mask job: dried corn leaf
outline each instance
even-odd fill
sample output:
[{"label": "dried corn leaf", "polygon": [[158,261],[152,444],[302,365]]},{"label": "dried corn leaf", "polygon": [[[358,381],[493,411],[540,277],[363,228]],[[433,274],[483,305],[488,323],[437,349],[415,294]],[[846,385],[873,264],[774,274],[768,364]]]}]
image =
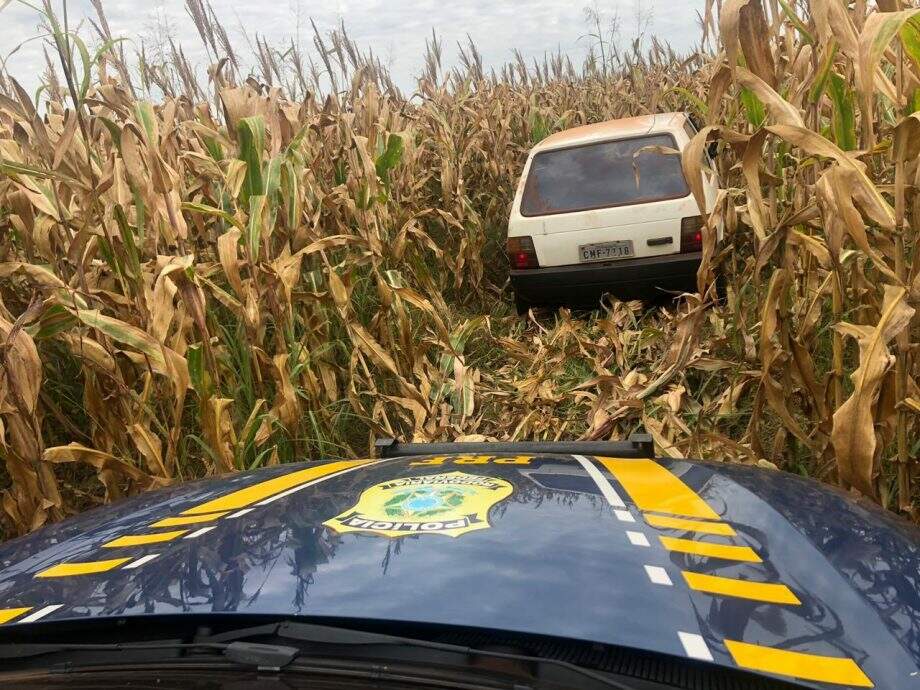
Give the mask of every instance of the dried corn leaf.
[{"label": "dried corn leaf", "polygon": [[883,380],[894,362],[886,344],[908,325],[915,312],[905,301],[906,289],[887,285],[879,319],[874,327],[842,323],[835,326],[836,330],[857,340],[860,365],[851,375],[854,387],[853,393],[834,414],[831,441],[835,451],[838,470],[841,480],[869,496],[876,496],[874,482],[876,439],[874,409]]}]

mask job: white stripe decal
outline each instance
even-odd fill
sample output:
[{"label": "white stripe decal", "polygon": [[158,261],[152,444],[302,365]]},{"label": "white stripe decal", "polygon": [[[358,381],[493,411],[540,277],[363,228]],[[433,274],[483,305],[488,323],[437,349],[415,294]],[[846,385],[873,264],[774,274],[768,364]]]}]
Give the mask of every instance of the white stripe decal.
[{"label": "white stripe decal", "polygon": [[639,532],[631,531],[627,531],[626,534],[631,544],[635,546],[650,547],[650,544],[645,534]]},{"label": "white stripe decal", "polygon": [[[321,480],[317,480],[317,482],[312,482],[299,485],[296,486],[257,502],[255,505],[260,506],[264,506],[293,494],[312,485]],[[328,475],[331,477],[336,475]]]},{"label": "white stripe decal", "polygon": [[673,586],[673,583],[667,572],[664,568],[659,566],[645,565],[644,568],[651,582],[654,584]]},{"label": "white stripe decal", "polygon": [[688,657],[708,661],[713,661],[712,655],[704,639],[701,635],[682,631],[678,631],[678,635]]},{"label": "white stripe decal", "polygon": [[618,520],[625,522],[629,522],[634,523],[635,519],[631,513],[627,510],[614,510],[614,513]]},{"label": "white stripe decal", "polygon": [[216,528],[213,526],[208,526],[199,529],[183,537],[183,539],[193,539],[198,537]]},{"label": "white stripe decal", "polygon": [[577,461],[596,484],[603,495],[611,505],[617,508],[626,508],[626,505],[609,482],[597,468],[596,466],[583,456],[578,455],[571,456]]},{"label": "white stripe decal", "polygon": [[21,618],[17,623],[31,623],[36,621],[59,609],[64,605],[61,604],[52,605],[46,606],[25,617]]},{"label": "white stripe decal", "polygon": [[123,565],[123,569],[134,569],[139,567],[151,561],[159,556],[159,554],[155,553],[143,556],[132,562],[124,566]]},{"label": "white stripe decal", "polygon": [[254,508],[244,508],[237,511],[227,516],[223,519],[235,519],[243,516],[254,510]]},{"label": "white stripe decal", "polygon": [[360,468],[366,468],[377,464],[382,461],[380,460],[345,469],[335,473],[324,476],[296,486],[257,502],[255,506],[263,506],[290,495],[299,491],[317,484],[337,477]]}]

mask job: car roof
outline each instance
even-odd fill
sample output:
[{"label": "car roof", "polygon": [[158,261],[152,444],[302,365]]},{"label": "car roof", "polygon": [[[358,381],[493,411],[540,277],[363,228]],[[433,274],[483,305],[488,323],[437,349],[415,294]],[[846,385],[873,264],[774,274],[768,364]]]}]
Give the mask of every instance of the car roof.
[{"label": "car roof", "polygon": [[557,132],[545,138],[534,147],[533,151],[537,152],[550,149],[562,148],[645,134],[655,130],[672,130],[683,125],[686,114],[681,112],[667,112],[605,121],[576,127]]},{"label": "car roof", "polygon": [[471,453],[416,455],[278,466],[154,491],[85,513],[0,545],[0,638],[10,628],[154,616],[237,615],[348,619],[473,628],[558,637],[711,662],[728,669],[790,674],[813,688],[830,678],[855,686],[900,687],[911,672],[920,672],[920,540],[916,529],[821,484],[786,473],[736,465],[672,459],[626,458],[559,453]]}]

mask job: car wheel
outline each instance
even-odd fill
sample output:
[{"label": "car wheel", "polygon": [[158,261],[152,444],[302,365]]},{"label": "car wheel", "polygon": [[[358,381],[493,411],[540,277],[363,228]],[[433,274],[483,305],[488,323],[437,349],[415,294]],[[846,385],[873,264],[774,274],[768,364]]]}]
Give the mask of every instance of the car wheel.
[{"label": "car wheel", "polygon": [[716,276],[715,284],[716,290],[716,297],[719,304],[723,305],[727,303],[727,279],[720,271]]},{"label": "car wheel", "polygon": [[533,305],[528,301],[524,299],[519,295],[515,294],[515,305],[518,316],[525,316]]}]

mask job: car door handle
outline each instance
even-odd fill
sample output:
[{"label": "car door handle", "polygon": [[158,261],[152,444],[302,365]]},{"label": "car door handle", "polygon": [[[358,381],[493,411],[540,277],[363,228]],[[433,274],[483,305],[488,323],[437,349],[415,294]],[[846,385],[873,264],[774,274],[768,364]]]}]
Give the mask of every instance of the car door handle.
[{"label": "car door handle", "polygon": [[647,246],[659,246],[671,244],[673,243],[673,236],[664,236],[666,237],[651,238],[647,240]]}]

